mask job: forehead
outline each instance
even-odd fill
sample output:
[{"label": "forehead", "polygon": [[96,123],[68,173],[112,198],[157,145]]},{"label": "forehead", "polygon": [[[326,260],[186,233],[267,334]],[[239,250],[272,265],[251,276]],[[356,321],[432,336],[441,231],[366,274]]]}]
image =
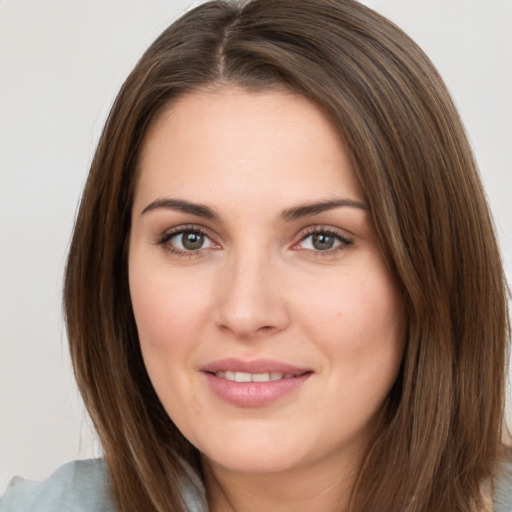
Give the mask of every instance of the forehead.
[{"label": "forehead", "polygon": [[189,200],[211,201],[215,199],[258,199],[262,201],[278,198],[293,201],[308,201],[313,197],[340,194],[356,200],[362,199],[363,195],[352,168],[351,157],[335,127],[316,105],[299,95],[281,91],[250,92],[240,88],[226,88],[213,91],[203,91],[186,94],[168,106],[153,124],[146,136],[140,153],[136,197],[144,196],[149,201],[168,194],[185,196]]}]

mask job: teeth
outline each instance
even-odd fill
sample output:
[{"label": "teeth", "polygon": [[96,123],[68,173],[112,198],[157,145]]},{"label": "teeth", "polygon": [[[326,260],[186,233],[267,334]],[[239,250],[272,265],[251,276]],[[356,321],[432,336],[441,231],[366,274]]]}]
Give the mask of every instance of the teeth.
[{"label": "teeth", "polygon": [[253,374],[244,372],[219,371],[214,374],[220,378],[241,383],[254,382],[265,382],[284,379],[293,378],[295,374],[285,374],[277,372],[263,373],[257,373]]},{"label": "teeth", "polygon": [[266,382],[270,380],[270,377],[268,373],[260,373],[258,374],[252,374],[251,377],[251,381],[254,382]]},{"label": "teeth", "polygon": [[235,379],[233,379],[237,382],[251,382],[251,374],[242,372],[235,372]]}]

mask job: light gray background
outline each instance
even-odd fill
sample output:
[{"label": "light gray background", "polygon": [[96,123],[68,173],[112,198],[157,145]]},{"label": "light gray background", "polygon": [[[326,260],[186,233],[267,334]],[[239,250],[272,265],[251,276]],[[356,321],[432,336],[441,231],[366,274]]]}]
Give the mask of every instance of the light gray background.
[{"label": "light gray background", "polygon": [[[61,278],[76,207],[100,130],[116,91],[145,48],[177,16],[193,4],[190,0],[0,0],[0,493],[14,473],[40,480],[63,462],[100,453],[77,394],[71,373],[61,312]],[[509,198],[512,184],[512,0],[366,0],[367,4],[398,23],[424,48],[444,76],[466,123],[494,212],[509,278],[512,266],[512,202]]]}]

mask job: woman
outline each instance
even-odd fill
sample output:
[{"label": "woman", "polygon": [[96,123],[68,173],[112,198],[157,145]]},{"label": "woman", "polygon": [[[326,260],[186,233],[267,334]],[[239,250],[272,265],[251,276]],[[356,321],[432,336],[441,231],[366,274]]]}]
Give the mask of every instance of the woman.
[{"label": "woman", "polygon": [[[460,511],[511,510],[502,442],[505,360],[508,330],[504,279],[488,210],[464,130],[443,83],[426,57],[400,30],[374,12],[350,0],[257,0],[241,5],[211,1],[186,14],[156,40],[127,79],[113,107],[93,161],[76,224],[66,272],[65,304],[68,332],[77,381],[104,448],[106,459],[65,468],[45,487],[50,507],[73,499],[85,507],[125,510],[192,510]],[[19,483],[4,498],[3,508],[15,510],[16,494],[31,494]]]}]

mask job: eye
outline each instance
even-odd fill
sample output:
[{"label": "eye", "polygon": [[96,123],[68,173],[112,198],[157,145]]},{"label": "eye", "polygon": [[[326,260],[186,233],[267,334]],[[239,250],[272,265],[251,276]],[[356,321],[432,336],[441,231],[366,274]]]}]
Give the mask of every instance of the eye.
[{"label": "eye", "polygon": [[321,229],[316,229],[313,231],[305,234],[302,238],[299,243],[295,245],[295,248],[303,250],[312,251],[319,253],[327,253],[339,250],[345,249],[353,243],[351,240],[340,234],[332,231]]},{"label": "eye", "polygon": [[194,253],[205,249],[218,248],[217,244],[201,230],[196,228],[180,228],[166,233],[158,240],[158,244],[165,246],[165,248],[172,252],[180,254]]},{"label": "eye", "polygon": [[179,233],[173,236],[169,239],[169,243],[181,250],[193,251],[197,250],[202,249],[205,244],[205,242],[209,242],[209,240],[203,233],[195,231],[184,231],[186,232]]}]

